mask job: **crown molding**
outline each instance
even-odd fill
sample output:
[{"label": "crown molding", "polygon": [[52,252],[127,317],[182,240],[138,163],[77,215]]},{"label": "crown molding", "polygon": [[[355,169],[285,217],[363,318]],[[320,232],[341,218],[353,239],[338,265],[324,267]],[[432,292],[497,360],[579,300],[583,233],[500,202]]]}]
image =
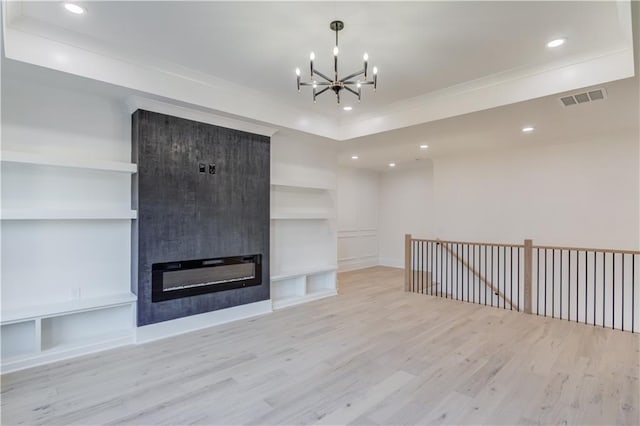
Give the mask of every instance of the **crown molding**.
[{"label": "crown molding", "polygon": [[126,99],[126,104],[130,114],[139,109],[165,114],[182,118],[246,132],[271,137],[278,131],[278,129],[247,121],[227,117],[189,107],[177,105],[172,103],[138,96],[131,96]]}]

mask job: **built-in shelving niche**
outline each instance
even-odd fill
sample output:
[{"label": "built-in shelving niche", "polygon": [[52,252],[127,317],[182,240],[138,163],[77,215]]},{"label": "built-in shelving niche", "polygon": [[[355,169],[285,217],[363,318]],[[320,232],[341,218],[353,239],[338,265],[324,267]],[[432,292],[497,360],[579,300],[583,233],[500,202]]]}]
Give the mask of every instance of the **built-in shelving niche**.
[{"label": "built-in shelving niche", "polygon": [[0,329],[2,344],[3,370],[11,370],[80,354],[133,342],[134,307],[136,296],[129,293],[95,298],[83,299],[46,305],[32,306],[3,310]]},{"label": "built-in shelving niche", "polygon": [[335,229],[334,221],[336,217],[334,196],[335,192],[333,186],[311,183],[272,181],[271,192],[271,211],[272,227],[271,231],[272,255],[271,297],[274,310],[303,303],[337,294],[336,279],[336,267],[326,263],[334,261],[335,255],[334,239]]},{"label": "built-in shelving niche", "polygon": [[3,305],[0,327],[2,343],[2,368],[5,372],[133,342],[134,330],[135,295],[130,292],[130,220],[136,218],[137,212],[130,208],[131,175],[137,171],[137,165],[126,162],[3,150],[0,156],[2,167],[2,259]]}]

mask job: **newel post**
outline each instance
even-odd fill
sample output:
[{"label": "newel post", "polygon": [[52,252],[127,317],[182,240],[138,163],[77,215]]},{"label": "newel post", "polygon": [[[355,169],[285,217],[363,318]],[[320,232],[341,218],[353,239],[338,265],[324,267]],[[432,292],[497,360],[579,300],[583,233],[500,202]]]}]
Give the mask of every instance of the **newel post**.
[{"label": "newel post", "polygon": [[412,257],[412,252],[411,247],[412,243],[412,238],[411,234],[405,234],[405,244],[404,253],[405,257],[404,274],[404,291],[411,291]]},{"label": "newel post", "polygon": [[531,239],[525,239],[524,242],[524,312],[530,314],[532,313],[532,295],[533,267],[533,247]]}]

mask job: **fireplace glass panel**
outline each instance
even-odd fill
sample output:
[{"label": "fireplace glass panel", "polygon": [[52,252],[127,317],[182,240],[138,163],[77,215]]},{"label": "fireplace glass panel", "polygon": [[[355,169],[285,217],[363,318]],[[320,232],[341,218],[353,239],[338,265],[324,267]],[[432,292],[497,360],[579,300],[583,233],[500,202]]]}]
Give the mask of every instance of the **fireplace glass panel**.
[{"label": "fireplace glass panel", "polygon": [[245,256],[237,256],[209,259],[189,260],[152,264],[152,301],[157,302],[177,298],[256,285],[260,285],[262,280],[261,254]]}]

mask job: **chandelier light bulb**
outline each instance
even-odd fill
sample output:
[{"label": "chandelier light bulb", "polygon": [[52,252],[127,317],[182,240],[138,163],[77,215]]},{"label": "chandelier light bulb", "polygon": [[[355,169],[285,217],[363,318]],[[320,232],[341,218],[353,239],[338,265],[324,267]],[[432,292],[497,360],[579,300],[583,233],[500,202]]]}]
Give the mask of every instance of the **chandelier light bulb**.
[{"label": "chandelier light bulb", "polygon": [[301,72],[299,68],[296,68],[295,72],[297,76],[300,76],[301,74]]},{"label": "chandelier light bulb", "polygon": [[368,61],[368,54],[366,53],[364,53],[363,58],[364,61]]},{"label": "chandelier light bulb", "polygon": [[373,69],[373,73],[375,76],[378,72],[378,71],[377,67],[374,67]]},{"label": "chandelier light bulb", "polygon": [[313,83],[313,86],[312,86],[314,89],[317,88],[317,83],[315,80]]},{"label": "chandelier light bulb", "polygon": [[311,61],[315,60],[315,54],[316,53],[312,52],[310,54],[310,59]]},{"label": "chandelier light bulb", "polygon": [[336,56],[338,55],[339,51],[338,47],[336,45],[333,49],[333,55]]},{"label": "chandelier light bulb", "polygon": [[357,88],[361,88],[361,83],[359,80],[357,83]]}]

